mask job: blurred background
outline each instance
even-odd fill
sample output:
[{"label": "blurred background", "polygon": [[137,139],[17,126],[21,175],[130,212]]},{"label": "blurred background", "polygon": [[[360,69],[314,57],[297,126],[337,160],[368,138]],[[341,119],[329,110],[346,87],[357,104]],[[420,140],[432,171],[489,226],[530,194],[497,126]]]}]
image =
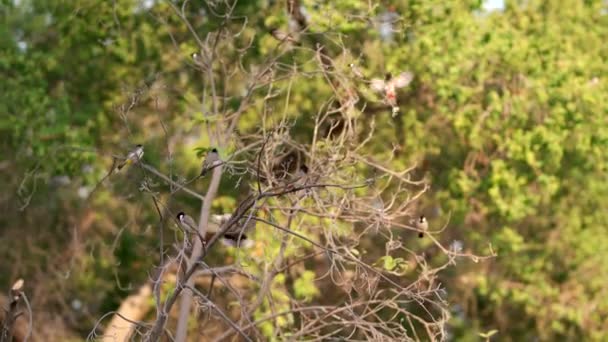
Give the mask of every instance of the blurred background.
[{"label": "blurred background", "polygon": [[[490,335],[498,341],[608,340],[608,125],[608,3],[603,0],[471,0],[331,1],[301,0],[297,3],[308,24],[307,33],[321,37],[335,65],[355,64],[368,79],[411,70],[414,82],[398,92],[399,114],[394,117],[364,85],[358,85],[368,106],[360,108],[361,120],[375,120],[375,140],[364,148],[367,154],[380,158],[397,148],[393,167],[417,166],[416,173],[429,179],[430,189],[420,199],[432,225],[447,227],[434,237],[446,245],[478,255],[498,254],[480,262],[461,260],[438,274],[446,290],[451,316],[446,325],[448,341],[479,341]],[[110,178],[96,188],[112,166],[112,156],[123,155],[135,144],[145,144],[145,161],[168,175],[177,172],[187,179],[197,174],[201,160],[196,148],[209,148],[209,137],[202,125],[212,120],[200,110],[205,78],[190,55],[199,50],[191,30],[203,37],[225,25],[232,34],[234,45],[222,47],[214,71],[226,97],[222,111],[238,110],[246,79],[223,74],[236,66],[254,70],[278,45],[268,32],[276,26],[289,33],[293,26],[284,1],[230,1],[235,19],[227,23],[215,14],[225,11],[220,1],[117,0],[113,1],[3,0],[0,4],[0,274],[0,292],[6,294],[16,278],[24,278],[33,313],[35,340],[77,341],[86,339],[101,316],[115,309],[148,280],[159,260],[158,217],[153,203],[137,186],[135,169]],[[333,91],[321,76],[306,75],[306,63],[301,63],[302,74],[274,85],[281,93],[267,105],[262,100],[266,92],[253,93],[254,103],[243,115],[236,128],[240,133],[254,132],[260,124],[258,112],[282,116],[284,104],[289,101],[288,117],[296,123],[290,133],[296,137],[311,137],[311,117],[321,109]],[[295,287],[305,301],[322,303],[334,290],[315,280],[314,264],[296,279]],[[224,177],[212,209],[229,213],[243,196],[233,177]],[[310,57],[311,52],[294,47],[281,60],[287,68]],[[183,195],[174,199],[174,204],[197,214],[200,201]],[[211,256],[217,264],[236,258],[233,252]],[[175,231],[167,225],[165,245],[173,243]],[[206,180],[191,185],[196,192],[205,193]],[[250,253],[262,256],[265,247],[259,244]],[[373,249],[373,237],[363,237],[363,244]],[[419,252],[430,245],[414,240]],[[153,300],[146,320],[154,319]],[[188,28],[178,11],[192,24]]]}]

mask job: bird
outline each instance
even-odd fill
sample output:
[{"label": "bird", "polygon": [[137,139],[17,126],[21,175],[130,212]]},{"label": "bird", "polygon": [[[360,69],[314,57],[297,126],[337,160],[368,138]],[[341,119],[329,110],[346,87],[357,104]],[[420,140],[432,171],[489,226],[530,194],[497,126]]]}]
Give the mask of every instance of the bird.
[{"label": "bird", "polygon": [[194,234],[198,236],[201,241],[201,242],[204,246],[206,243],[205,239],[201,236],[198,230],[198,226],[192,217],[191,217],[187,215],[182,211],[180,211],[177,215],[177,220],[178,218],[179,225],[185,233],[190,234]]},{"label": "bird", "polygon": [[195,52],[191,54],[191,57],[194,63],[197,64],[202,64],[202,58],[200,54],[196,52]]},{"label": "bird", "polygon": [[421,238],[425,237],[424,236],[424,234],[428,229],[428,222],[425,216],[423,215],[422,215],[417,219],[413,223],[416,229],[420,230],[419,231],[418,237]]},{"label": "bird", "polygon": [[358,78],[365,78],[364,74],[363,73],[359,67],[353,63],[350,63],[349,66],[354,75]]},{"label": "bird", "polygon": [[413,73],[409,72],[403,72],[396,77],[392,77],[391,72],[386,74],[385,81],[377,78],[371,80],[371,87],[374,91],[382,93],[384,97],[384,101],[392,107],[393,118],[399,110],[397,102],[396,89],[405,87],[410,84],[414,77]]},{"label": "bird", "polygon": [[144,154],[144,150],[142,145],[138,144],[133,150],[129,152],[125,160],[118,164],[117,168],[120,170],[125,166],[131,164],[136,163],[142,158]]},{"label": "bird", "polygon": [[221,165],[222,162],[219,156],[218,150],[216,148],[212,148],[210,152],[209,151],[207,155],[203,162],[200,177],[204,177],[207,172],[211,170],[217,166]]},{"label": "bird", "polygon": [[270,34],[276,39],[279,41],[286,41],[292,43],[297,43],[297,40],[291,35],[280,30],[276,28],[274,28],[270,30]]},{"label": "bird", "polygon": [[[254,245],[254,241],[246,234],[254,228],[256,224],[256,219],[247,217],[242,217],[241,222],[245,221],[245,226],[239,222],[229,229],[222,237],[220,241],[223,245],[231,247],[238,247],[249,248]],[[216,233],[221,227],[224,224],[231,218],[231,214],[216,215],[210,215],[210,221],[208,227],[208,233]]]}]

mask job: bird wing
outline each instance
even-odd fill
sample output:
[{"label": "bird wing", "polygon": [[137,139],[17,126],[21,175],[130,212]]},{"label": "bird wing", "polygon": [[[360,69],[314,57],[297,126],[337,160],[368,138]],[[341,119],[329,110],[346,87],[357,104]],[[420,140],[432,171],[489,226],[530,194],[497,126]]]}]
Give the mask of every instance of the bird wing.
[{"label": "bird wing", "polygon": [[413,73],[409,72],[402,72],[402,73],[395,77],[392,81],[395,87],[400,88],[404,87],[410,84],[414,77]]},{"label": "bird wing", "polygon": [[198,230],[198,226],[195,221],[191,217],[186,215],[183,219],[184,223],[190,227],[194,230],[196,231]]},{"label": "bird wing", "polygon": [[383,92],[385,87],[385,81],[375,78],[376,79],[372,79],[371,82],[370,86],[372,90],[379,92]]},{"label": "bird wing", "polygon": [[205,159],[203,163],[203,168],[209,168],[215,166],[219,160],[219,155],[216,153],[209,153]]},{"label": "bird wing", "polygon": [[226,245],[224,246],[235,247],[249,248],[255,245],[254,241],[244,234],[241,235],[237,234],[233,235],[227,234],[221,239],[222,244]]},{"label": "bird wing", "polygon": [[251,247],[255,244],[251,237],[252,232],[251,230],[255,228],[257,221],[252,217],[246,217],[241,220],[233,227],[223,236],[222,241],[225,245],[235,247],[242,247],[247,248]]}]

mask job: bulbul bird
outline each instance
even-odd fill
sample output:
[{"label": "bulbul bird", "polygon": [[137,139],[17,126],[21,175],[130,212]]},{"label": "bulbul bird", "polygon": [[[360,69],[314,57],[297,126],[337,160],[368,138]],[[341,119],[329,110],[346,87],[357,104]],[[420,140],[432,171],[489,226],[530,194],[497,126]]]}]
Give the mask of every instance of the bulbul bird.
[{"label": "bulbul bird", "polygon": [[117,166],[118,170],[121,170],[124,166],[136,163],[142,158],[144,154],[144,150],[142,145],[138,144],[139,145],[136,145],[135,149],[129,152],[125,160],[123,161]]},{"label": "bulbul bird", "polygon": [[270,30],[270,34],[276,39],[279,41],[286,41],[292,43],[297,43],[297,40],[291,35],[280,30],[276,28],[274,28]]},{"label": "bulbul bird", "polygon": [[198,236],[201,241],[201,242],[204,246],[206,242],[205,240],[200,234],[198,230],[198,226],[192,217],[191,217],[187,215],[183,212],[179,212],[177,215],[177,220],[178,218],[179,225],[185,233],[190,234],[194,234]]},{"label": "bulbul bird", "polygon": [[202,170],[200,174],[201,177],[204,177],[206,173],[222,163],[222,162],[219,156],[218,150],[214,147],[207,155],[203,162],[202,166]]},{"label": "bulbul bird", "polygon": [[198,53],[194,52],[196,53],[192,53],[191,56],[192,59],[195,64],[202,64],[202,56]]},{"label": "bulbul bird", "polygon": [[419,238],[423,238],[424,237],[424,233],[428,230],[428,222],[424,215],[421,215],[420,217],[413,222],[414,226],[420,231],[418,235]]},{"label": "bulbul bird", "polygon": [[358,66],[353,63],[350,63],[349,66],[354,75],[358,78],[365,78],[364,74],[363,73]]},{"label": "bulbul bird", "polygon": [[387,73],[385,80],[378,79],[378,78],[371,80],[371,87],[374,91],[382,93],[384,97],[384,101],[392,107],[393,117],[399,111],[396,94],[396,89],[405,87],[410,84],[414,77],[413,73],[409,72],[403,72],[396,77],[392,77],[390,73]]},{"label": "bulbul bird", "polygon": [[[233,247],[238,247],[249,248],[254,245],[254,241],[247,235],[249,231],[255,227],[256,221],[254,218],[244,217],[226,232],[220,241],[226,246]],[[221,227],[224,224],[231,218],[232,214],[225,214],[221,215],[211,215],[208,227],[208,232],[212,233],[216,233]],[[242,226],[246,223],[245,227]]]}]

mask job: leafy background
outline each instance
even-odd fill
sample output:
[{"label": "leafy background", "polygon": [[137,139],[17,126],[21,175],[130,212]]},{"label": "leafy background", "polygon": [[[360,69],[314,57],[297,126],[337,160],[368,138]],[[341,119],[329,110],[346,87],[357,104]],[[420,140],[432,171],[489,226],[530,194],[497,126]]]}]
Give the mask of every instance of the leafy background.
[{"label": "leafy background", "polygon": [[[499,340],[605,340],[608,329],[608,262],[608,170],[608,113],[607,64],[608,8],[605,1],[546,0],[506,1],[503,9],[488,11],[479,0],[382,1],[371,5],[359,0],[323,2],[303,0],[312,33],[332,32],[332,38],[340,38],[348,54],[335,44],[328,49],[338,62],[355,59],[366,75],[380,77],[386,72],[413,71],[414,83],[399,94],[401,113],[393,120],[387,111],[367,110],[361,115],[376,122],[377,136],[368,153],[380,157],[388,154],[386,141],[399,146],[395,167],[413,165],[431,180],[431,191],[422,199],[435,215],[430,216],[432,225],[449,224],[437,238],[448,244],[457,240],[465,250],[487,254],[489,242],[498,256],[487,261],[458,263],[440,274],[451,304],[450,333],[454,340],[478,340],[479,334],[496,328]],[[99,190],[91,204],[82,201],[111,165],[111,155],[119,155],[133,143],[146,143],[146,160],[168,174],[172,169],[194,176],[200,163],[194,148],[210,144],[199,124],[205,119],[199,108],[200,77],[188,56],[197,48],[187,28],[163,1],[3,1],[0,5],[0,146],[0,203],[3,213],[0,217],[0,288],[7,289],[15,278],[24,277],[32,286],[32,302],[39,331],[77,340],[86,337],[98,317],[116,308],[129,292],[148,277],[149,270],[158,262],[157,216],[153,204],[137,191],[130,174]],[[244,45],[251,40],[253,46],[242,56],[231,45],[218,48],[226,64],[257,65],[277,45],[266,32],[270,26],[288,27],[283,1],[239,1],[234,14],[248,19],[239,41]],[[333,92],[322,79],[301,77],[290,83],[277,83],[277,87],[291,87],[289,116],[296,121],[293,136],[310,137],[310,118]],[[217,29],[221,22],[208,14],[214,8],[192,2],[187,16],[200,34]],[[314,270],[304,270],[295,281],[296,297],[318,301],[324,283],[314,283]],[[214,211],[232,210],[240,196],[231,179],[223,179]],[[258,125],[259,98],[238,124],[241,132],[253,131]],[[397,17],[388,35],[375,18],[389,14]],[[221,81],[229,92],[236,93],[243,87],[238,77]],[[311,56],[295,50],[288,58],[302,62]],[[196,208],[196,201],[180,197],[180,206]],[[239,98],[234,96],[225,104],[238,109]],[[398,260],[384,260],[385,267],[396,268]],[[262,327],[271,336],[274,325]],[[160,121],[164,122],[171,136],[165,134]],[[277,251],[278,242],[266,248]],[[235,256],[214,255],[218,260]],[[195,188],[204,192],[204,181]],[[260,247],[251,253],[265,254]]]}]

